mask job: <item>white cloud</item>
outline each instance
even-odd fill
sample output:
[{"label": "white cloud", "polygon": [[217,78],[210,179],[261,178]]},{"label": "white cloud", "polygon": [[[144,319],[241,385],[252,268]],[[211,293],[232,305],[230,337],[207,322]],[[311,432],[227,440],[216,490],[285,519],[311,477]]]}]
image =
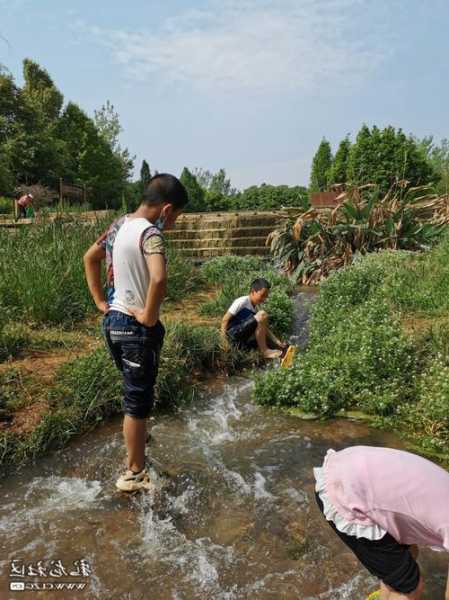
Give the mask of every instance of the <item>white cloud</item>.
[{"label": "white cloud", "polygon": [[[187,11],[166,21],[155,31],[154,26],[138,31],[109,30],[99,27],[90,27],[89,32],[111,49],[116,61],[123,66],[131,79],[145,81],[151,78],[166,84],[187,83],[206,90],[242,90],[282,92],[297,91],[315,91],[321,88],[330,88],[337,82],[348,86],[373,72],[382,62],[386,55],[385,35],[387,31],[386,17],[375,13],[372,21],[365,17],[369,4],[363,0],[210,0],[207,9]],[[380,46],[379,37],[383,38]]]}]

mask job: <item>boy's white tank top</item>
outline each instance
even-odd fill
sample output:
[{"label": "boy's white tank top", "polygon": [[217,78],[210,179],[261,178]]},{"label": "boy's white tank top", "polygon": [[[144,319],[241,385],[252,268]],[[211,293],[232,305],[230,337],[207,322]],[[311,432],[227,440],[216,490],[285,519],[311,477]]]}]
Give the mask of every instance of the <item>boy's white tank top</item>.
[{"label": "boy's white tank top", "polygon": [[112,251],[112,261],[114,284],[114,291],[110,308],[129,315],[128,307],[143,309],[150,280],[150,276],[140,244],[142,233],[153,225],[147,219],[141,218],[130,219],[126,215],[125,220],[116,235]]}]

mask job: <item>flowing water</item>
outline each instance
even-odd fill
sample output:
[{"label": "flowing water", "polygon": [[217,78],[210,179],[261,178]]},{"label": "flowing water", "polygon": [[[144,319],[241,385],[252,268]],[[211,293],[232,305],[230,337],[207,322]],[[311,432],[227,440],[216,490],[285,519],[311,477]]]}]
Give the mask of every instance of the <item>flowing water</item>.
[{"label": "flowing water", "polygon": [[[324,423],[302,421],[292,417],[272,413],[252,403],[252,382],[240,377],[214,382],[193,405],[174,415],[157,418],[148,451],[154,462],[155,491],[129,496],[116,492],[113,484],[125,463],[120,418],[109,423],[2,482],[0,494],[0,600],[49,598],[155,600],[340,599],[361,600],[376,587],[376,581],[362,568],[325,523],[314,503],[312,466],[320,465],[327,449],[356,444],[402,446],[394,436],[368,428],[365,424],[340,420]],[[426,599],[443,598],[448,555],[424,550],[421,561],[428,582]],[[33,583],[42,589],[44,583],[86,583],[84,590],[10,591],[9,586]],[[303,345],[306,316],[305,295],[298,297],[298,317],[295,327],[296,341]]]}]

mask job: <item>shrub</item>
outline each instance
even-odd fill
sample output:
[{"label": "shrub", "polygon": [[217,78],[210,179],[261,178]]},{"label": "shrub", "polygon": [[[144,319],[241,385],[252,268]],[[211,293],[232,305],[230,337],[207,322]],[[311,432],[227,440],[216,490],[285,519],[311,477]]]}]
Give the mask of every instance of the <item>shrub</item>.
[{"label": "shrub", "polygon": [[11,198],[0,196],[0,214],[5,215],[12,215],[14,210],[13,206],[13,202],[12,198]]},{"label": "shrub", "polygon": [[244,257],[232,256],[226,256],[213,258],[204,263],[201,267],[201,274],[208,283],[215,283],[219,284],[230,278],[234,278],[236,273],[243,274],[250,274],[257,271],[261,271],[266,269],[266,265],[261,258],[254,256],[248,256]]},{"label": "shrub", "polygon": [[167,262],[168,273],[167,300],[175,302],[197,289],[202,284],[202,278],[198,269],[188,260],[168,245],[167,252],[168,264]]},{"label": "shrub", "polygon": [[416,403],[411,403],[402,407],[400,413],[401,423],[418,436],[419,442],[425,448],[438,451],[447,451],[449,442],[449,360],[438,355],[420,377],[418,388],[418,399]]},{"label": "shrub", "polygon": [[[281,369],[277,375],[262,376],[258,379],[255,389],[256,400],[265,404],[278,404],[296,405],[305,411],[325,416],[332,416],[342,409],[358,408],[367,412],[382,415],[394,413],[399,403],[406,401],[412,393],[414,381],[415,359],[409,342],[401,333],[398,320],[391,313],[387,304],[376,299],[365,302],[348,311],[339,306],[330,313],[326,300],[322,306],[319,298],[313,314],[309,349],[295,360],[294,366],[286,372]],[[327,323],[322,323],[322,315]]]}]

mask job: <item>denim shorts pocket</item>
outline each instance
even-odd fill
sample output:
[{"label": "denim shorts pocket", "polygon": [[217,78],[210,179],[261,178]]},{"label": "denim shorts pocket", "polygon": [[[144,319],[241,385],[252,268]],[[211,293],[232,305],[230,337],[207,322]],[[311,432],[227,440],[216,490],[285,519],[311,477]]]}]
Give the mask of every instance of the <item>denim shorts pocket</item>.
[{"label": "denim shorts pocket", "polygon": [[153,366],[152,353],[149,353],[147,349],[141,344],[122,344],[122,361],[124,374],[132,380],[141,380],[145,378],[145,374],[152,370]]}]

